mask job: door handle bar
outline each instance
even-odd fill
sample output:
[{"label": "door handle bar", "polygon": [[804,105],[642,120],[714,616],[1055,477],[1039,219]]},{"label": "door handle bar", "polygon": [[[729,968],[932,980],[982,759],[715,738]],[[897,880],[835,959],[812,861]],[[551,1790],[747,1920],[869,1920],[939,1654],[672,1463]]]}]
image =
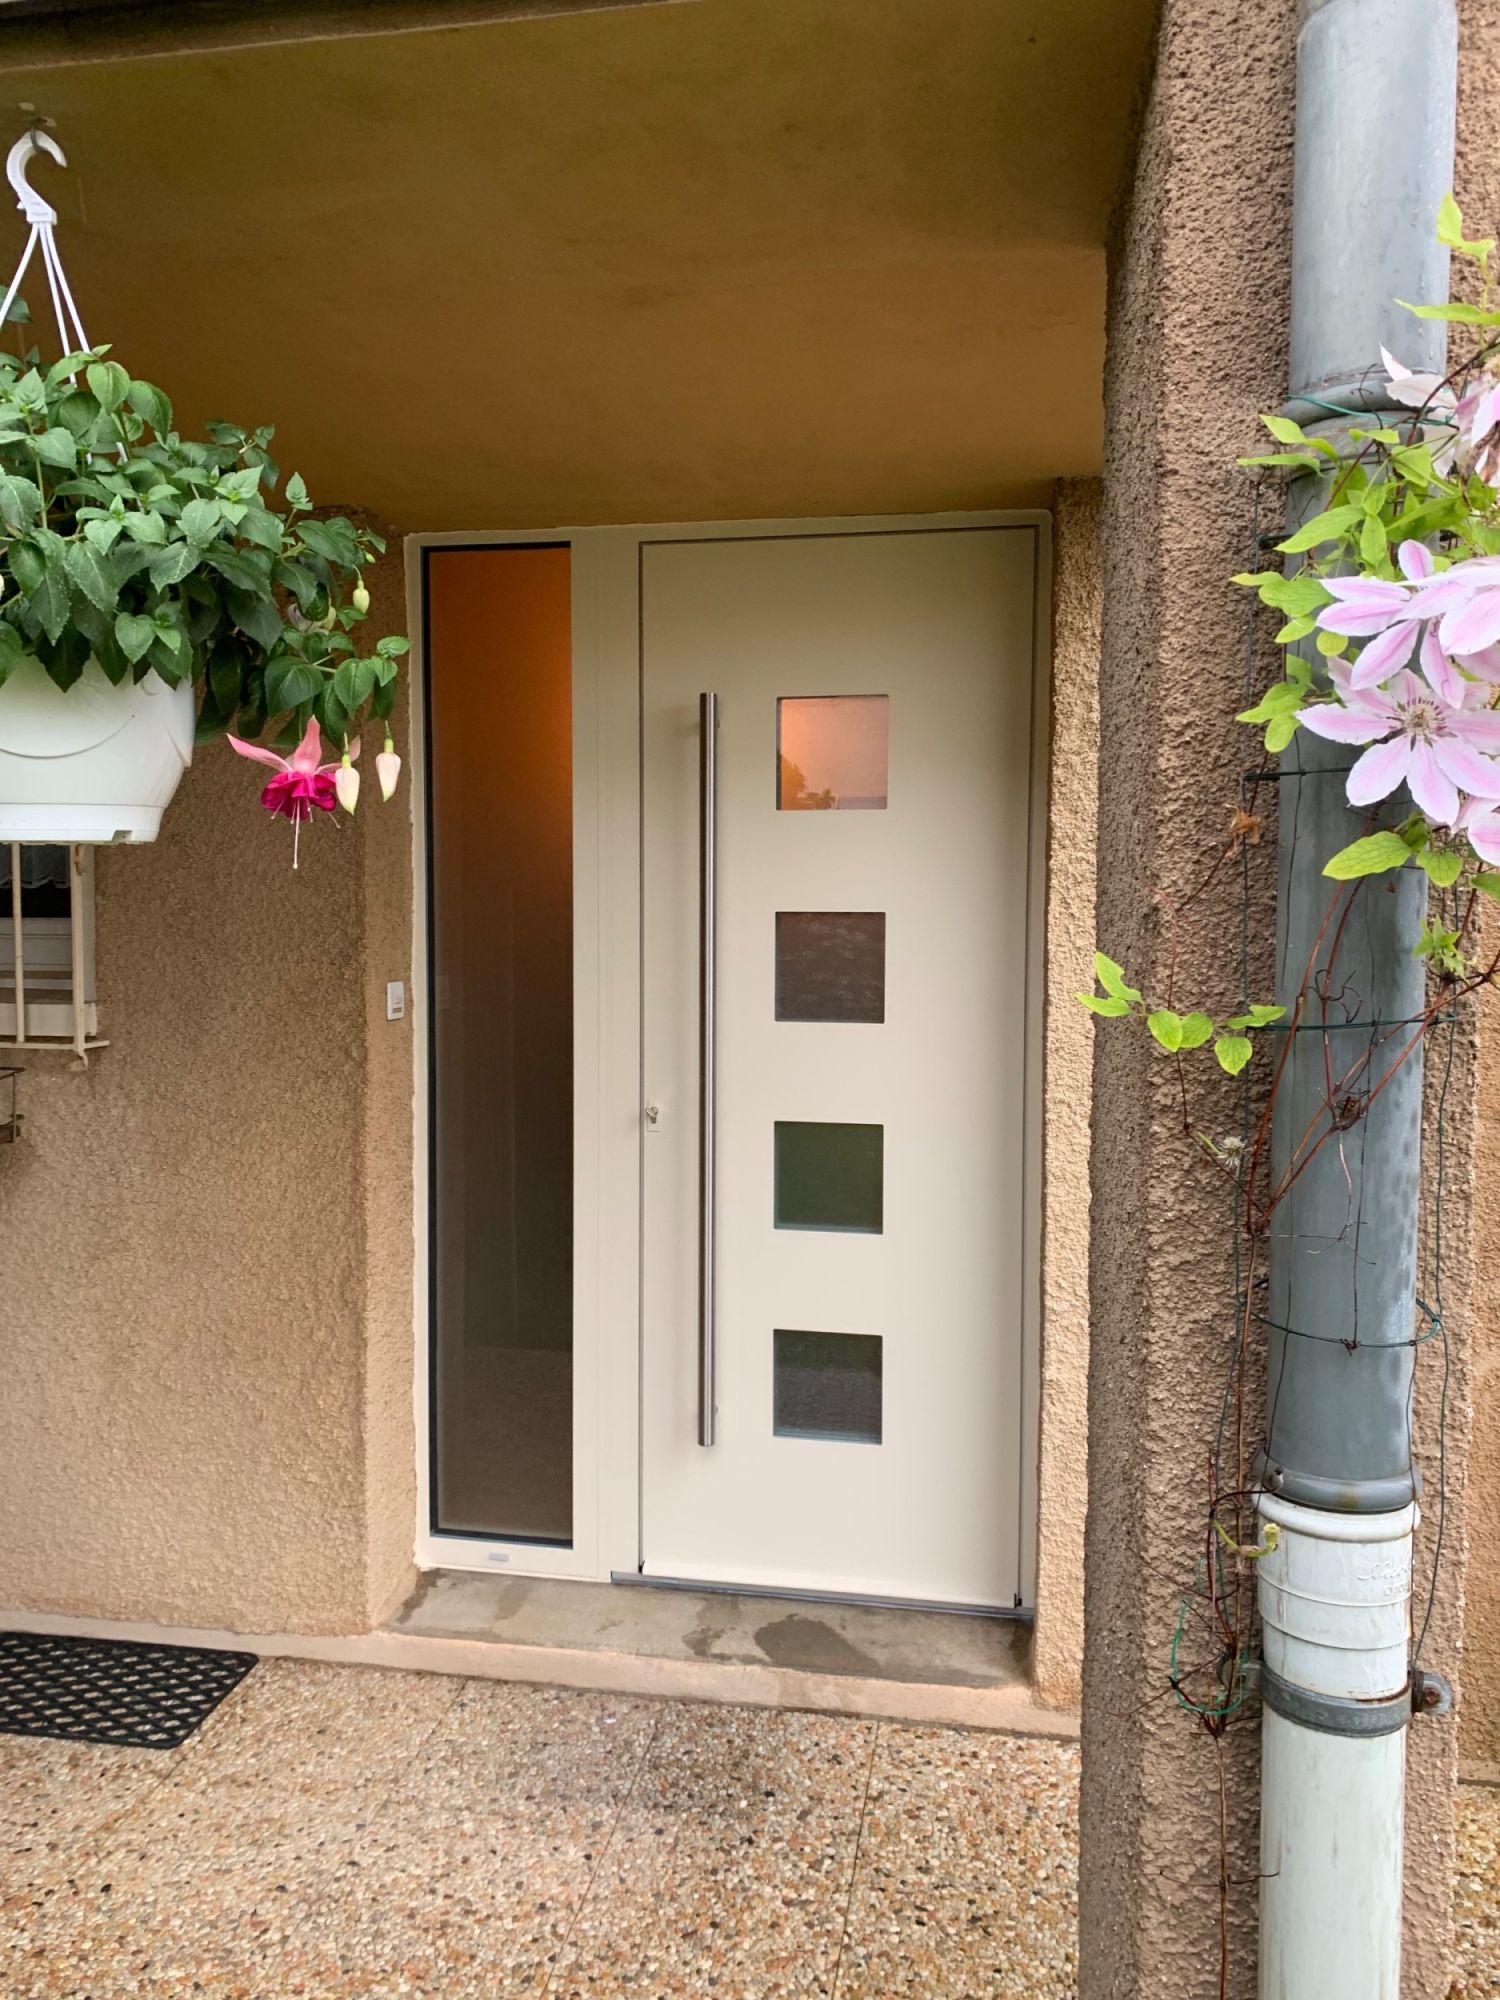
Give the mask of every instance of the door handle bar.
[{"label": "door handle bar", "polygon": [[699,1157],[698,1443],[707,1448],[715,1443],[715,1267],[717,980],[717,758],[718,696],[710,691],[699,696],[700,854],[699,935]]}]

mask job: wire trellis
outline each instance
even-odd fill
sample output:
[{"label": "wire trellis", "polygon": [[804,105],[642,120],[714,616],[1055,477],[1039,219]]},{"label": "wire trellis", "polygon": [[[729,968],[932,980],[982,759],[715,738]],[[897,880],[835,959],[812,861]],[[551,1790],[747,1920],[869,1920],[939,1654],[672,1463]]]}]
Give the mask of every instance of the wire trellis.
[{"label": "wire trellis", "polygon": [[[1169,1649],[1169,1681],[1176,1704],[1218,1736],[1249,1705],[1255,1682],[1254,1562],[1266,1549],[1245,1542],[1243,1517],[1253,1509],[1254,1490],[1243,1475],[1244,1403],[1251,1328],[1274,1330],[1286,1338],[1333,1342],[1351,1351],[1369,1343],[1279,1323],[1255,1306],[1254,1252],[1237,1175],[1230,1190],[1233,1321],[1210,1463],[1208,1526],[1191,1585],[1180,1594]],[[1440,1029],[1446,1032],[1442,1073],[1431,1115],[1435,1149],[1430,1179],[1424,1177],[1424,1195],[1431,1208],[1426,1243],[1431,1269],[1425,1295],[1414,1299],[1419,1324],[1409,1340],[1378,1345],[1420,1350],[1438,1342],[1442,1355],[1436,1441],[1436,1522],[1423,1616],[1410,1656],[1415,1671],[1432,1621],[1441,1574],[1447,1514],[1447,1436],[1452,1357],[1443,1293],[1444,1207],[1447,1169],[1447,1120],[1461,1012],[1451,1008],[1402,1020],[1372,1018],[1333,1023],[1292,1019],[1267,1027],[1271,1034],[1370,1032],[1366,1066],[1383,1040],[1404,1029],[1420,1030],[1427,1049]],[[1240,839],[1240,1009],[1251,1006],[1254,904],[1251,842]],[[1242,1173],[1259,1123],[1249,1067],[1240,1074],[1238,1147]],[[1243,707],[1254,703],[1258,643],[1256,599],[1247,598],[1244,634]],[[1259,786],[1279,782],[1284,772],[1263,767],[1241,771],[1237,795],[1242,824],[1254,822]],[[1193,1619],[1205,1620],[1215,1635],[1216,1657],[1185,1668],[1182,1653]],[[1252,567],[1264,554],[1270,539],[1261,530],[1262,490],[1258,482],[1252,498]],[[1342,766],[1314,766],[1297,776],[1346,776]],[[1218,1515],[1234,1509],[1235,1532],[1226,1529]],[[1238,1461],[1232,1475],[1226,1461],[1232,1436]]]}]

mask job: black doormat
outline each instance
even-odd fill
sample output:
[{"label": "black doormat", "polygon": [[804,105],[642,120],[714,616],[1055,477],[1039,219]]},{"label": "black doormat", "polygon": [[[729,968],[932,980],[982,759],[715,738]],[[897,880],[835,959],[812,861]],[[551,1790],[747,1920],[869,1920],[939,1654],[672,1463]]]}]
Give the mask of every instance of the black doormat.
[{"label": "black doormat", "polygon": [[182,1744],[258,1662],[254,1654],[67,1636],[0,1632],[0,1732],[126,1747],[172,1749]]}]

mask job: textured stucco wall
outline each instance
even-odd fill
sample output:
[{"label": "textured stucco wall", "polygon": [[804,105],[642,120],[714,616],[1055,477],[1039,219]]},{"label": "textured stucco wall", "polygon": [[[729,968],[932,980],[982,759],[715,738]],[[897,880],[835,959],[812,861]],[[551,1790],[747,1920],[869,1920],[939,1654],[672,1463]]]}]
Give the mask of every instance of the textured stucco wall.
[{"label": "textured stucco wall", "polygon": [[1091,988],[1097,828],[1101,481],[1060,481],[1053,495],[1053,580],[1044,1079],[1044,1182],[1037,1582],[1032,1684],[1040,1701],[1075,1708],[1080,1700],[1083,1644],[1083,1542],[1087,1487],[1087,1402],[1089,1215],[1089,1131],[1093,1032],[1090,1020],[1073,995]]},{"label": "textured stucco wall", "polygon": [[[1295,0],[1167,0],[1135,173],[1113,264],[1107,406],[1099,942],[1158,991],[1169,945],[1168,916],[1221,840],[1245,741],[1230,721],[1243,669],[1242,607],[1223,579],[1246,563],[1249,523],[1244,483],[1231,464],[1284,391]],[[1220,1905],[1216,1746],[1163,1696],[1166,1638],[1201,1520],[1203,1454],[1217,1411],[1233,1296],[1223,1218],[1188,1165],[1167,1077],[1139,1041],[1100,1033],[1096,1040],[1082,1890],[1082,1994],[1216,1994]],[[1455,1672],[1462,1617],[1474,1128],[1474,1047],[1460,1028],[1447,1087],[1444,1295],[1451,1336],[1445,1548],[1424,1661]],[[1425,1721],[1411,1732],[1403,1993],[1415,2000],[1448,1995],[1455,1724]],[[1254,1990],[1256,1740],[1254,1728],[1231,1730],[1222,1751],[1230,1835],[1227,1907],[1234,1994]],[[1494,179],[1500,8],[1464,0],[1459,187]],[[1440,1352],[1425,1350],[1417,1397],[1418,1448],[1430,1495],[1419,1559],[1419,1617],[1435,1541]],[[1194,991],[1234,990],[1235,925],[1203,922],[1185,933],[1181,975]],[[1447,1048],[1429,1061],[1424,1282],[1430,1282],[1435,1115]],[[1252,937],[1263,954],[1271,932],[1263,896],[1252,911]]]},{"label": "textured stucco wall", "polygon": [[[1500,1765],[1500,994],[1492,988],[1482,999],[1478,1064],[1477,1169],[1474,1188],[1475,1280],[1467,1326],[1472,1440],[1468,1468],[1463,1674],[1458,1719],[1459,1750],[1466,1759]],[[1460,15],[1460,117],[1456,192],[1473,235],[1500,229],[1500,76],[1500,0],[1463,0]],[[1500,925],[1490,923],[1490,952],[1500,946]],[[1447,1664],[1439,1647],[1432,1664]]]},{"label": "textured stucco wall", "polygon": [[[1244,604],[1226,578],[1245,566],[1252,531],[1250,492],[1233,459],[1252,447],[1258,410],[1275,407],[1284,391],[1289,264],[1295,0],[1165,0],[1135,170],[1113,245],[1107,366],[1098,940],[1148,991],[1165,992],[1171,911],[1200,880],[1226,835],[1246,738],[1234,721],[1244,664]],[[1166,1679],[1176,1606],[1201,1546],[1205,1483],[1234,1326],[1234,1282],[1224,1201],[1185,1143],[1171,1070],[1141,1037],[1105,1023],[1095,1033],[1088,1500],[1083,1738],[1080,1988],[1085,2000],[1150,1995],[1192,2000],[1219,1994],[1219,1775],[1214,1741],[1174,1704]],[[1231,1994],[1254,1992],[1256,1730],[1234,1729],[1223,1741],[1229,1824]],[[1238,893],[1231,892],[1184,931],[1178,991],[1219,1004],[1238,995]],[[1226,1097],[1224,1130],[1236,1129],[1234,1100]],[[1262,901],[1255,934],[1272,935]]]},{"label": "textured stucco wall", "polygon": [[1475,1199],[1476,1275],[1471,1313],[1473,1430],[1468,1469],[1469,1488],[1463,1691],[1458,1717],[1459,1748],[1464,1759],[1491,1766],[1500,1777],[1500,989],[1490,988],[1482,1002],[1478,1072],[1479,1105]]},{"label": "textured stucco wall", "polygon": [[[376,793],[351,826],[304,829],[301,868],[292,872],[290,828],[258,810],[256,772],[219,744],[200,750],[153,846],[99,854],[96,983],[107,1048],[79,1075],[57,1054],[26,1055],[24,1141],[0,1152],[0,1607],[259,1630],[356,1631],[399,1592],[409,1571],[412,1520],[409,1028],[383,1021],[384,980],[409,976],[409,794],[382,811]],[[372,593],[384,630],[404,627],[398,551],[383,564]]]}]

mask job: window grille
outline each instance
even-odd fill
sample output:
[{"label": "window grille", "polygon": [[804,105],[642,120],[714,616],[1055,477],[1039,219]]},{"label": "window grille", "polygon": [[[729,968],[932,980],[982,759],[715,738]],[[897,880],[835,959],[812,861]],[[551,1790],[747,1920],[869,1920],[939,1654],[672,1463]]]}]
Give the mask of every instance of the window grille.
[{"label": "window grille", "polygon": [[94,990],[93,870],[90,846],[0,845],[0,1054],[7,1048],[71,1048],[80,1060],[100,1046]]}]

